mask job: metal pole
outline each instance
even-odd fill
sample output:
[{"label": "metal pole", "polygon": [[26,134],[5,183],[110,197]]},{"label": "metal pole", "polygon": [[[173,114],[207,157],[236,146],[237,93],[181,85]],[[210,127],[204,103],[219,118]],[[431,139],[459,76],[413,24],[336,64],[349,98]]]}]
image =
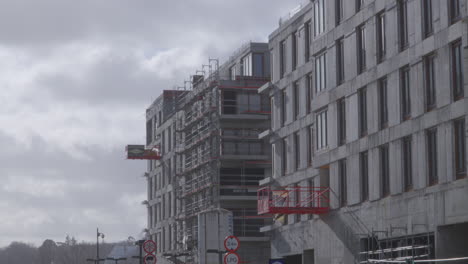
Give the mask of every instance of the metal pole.
[{"label": "metal pole", "polygon": [[96,252],[97,256],[96,258],[96,262],[99,264],[99,231],[97,227],[97,234],[96,232],[97,236],[97,244],[96,242],[97,247]]}]

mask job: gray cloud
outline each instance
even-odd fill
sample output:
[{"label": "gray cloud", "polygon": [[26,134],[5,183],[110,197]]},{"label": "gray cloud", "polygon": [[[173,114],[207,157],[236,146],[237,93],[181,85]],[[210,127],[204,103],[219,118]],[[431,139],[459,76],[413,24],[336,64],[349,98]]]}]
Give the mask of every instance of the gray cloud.
[{"label": "gray cloud", "polygon": [[103,230],[110,241],[124,239],[130,235],[136,236],[146,226],[146,209],[140,203],[146,196],[145,180],[140,176],[145,169],[145,162],[123,161],[123,148],[126,143],[144,143],[144,109],[159,95],[160,91],[180,84],[210,57],[226,58],[242,43],[250,40],[265,41],[277,25],[278,18],[297,5],[300,0],[258,0],[254,1],[184,0],[165,1],[159,0],[83,0],[79,1],[65,0],[0,0],[0,118],[0,219],[3,223],[0,227],[0,247],[16,239],[39,244],[46,238],[61,240],[68,234],[75,235],[78,240],[92,240],[96,225]]}]

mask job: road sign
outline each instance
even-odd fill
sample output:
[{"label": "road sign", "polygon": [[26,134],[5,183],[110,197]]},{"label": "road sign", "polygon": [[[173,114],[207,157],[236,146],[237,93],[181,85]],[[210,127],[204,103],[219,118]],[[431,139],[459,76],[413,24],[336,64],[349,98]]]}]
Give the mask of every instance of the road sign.
[{"label": "road sign", "polygon": [[152,240],[148,240],[146,241],[145,241],[143,245],[143,249],[146,253],[151,254],[156,251],[156,243]]},{"label": "road sign", "polygon": [[240,257],[237,253],[233,252],[229,252],[231,253],[226,254],[224,258],[224,264],[239,264],[240,262]]},{"label": "road sign", "polygon": [[144,258],[144,263],[147,264],[154,264],[158,261],[157,260],[156,256],[155,256],[151,254],[147,254]]},{"label": "road sign", "polygon": [[224,241],[224,245],[225,249],[229,252],[235,252],[239,249],[240,245],[240,243],[239,239],[235,236],[227,236]]}]

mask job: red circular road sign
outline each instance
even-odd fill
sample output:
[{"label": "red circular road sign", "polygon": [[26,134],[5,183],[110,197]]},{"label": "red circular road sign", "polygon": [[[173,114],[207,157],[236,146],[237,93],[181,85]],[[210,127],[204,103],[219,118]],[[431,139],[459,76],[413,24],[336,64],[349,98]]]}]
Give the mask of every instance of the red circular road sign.
[{"label": "red circular road sign", "polygon": [[226,254],[224,258],[224,264],[239,264],[240,262],[240,257],[237,253],[233,252],[229,252],[231,253]]},{"label": "red circular road sign", "polygon": [[227,236],[224,241],[224,245],[225,249],[229,252],[234,252],[238,250],[240,246],[240,242],[239,239],[235,236]]},{"label": "red circular road sign", "polygon": [[156,264],[157,260],[156,256],[151,254],[147,254],[144,258],[144,263],[147,264]]},{"label": "red circular road sign", "polygon": [[156,243],[152,240],[148,240],[146,241],[145,241],[143,245],[143,249],[146,253],[150,254],[156,251]]}]

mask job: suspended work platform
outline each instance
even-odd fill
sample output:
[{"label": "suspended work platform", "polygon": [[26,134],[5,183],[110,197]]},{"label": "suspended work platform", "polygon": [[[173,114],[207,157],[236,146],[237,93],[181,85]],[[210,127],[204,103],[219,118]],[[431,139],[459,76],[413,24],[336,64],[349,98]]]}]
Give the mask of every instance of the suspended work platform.
[{"label": "suspended work platform", "polygon": [[269,214],[324,214],[329,211],[330,203],[330,191],[329,187],[288,187],[278,190],[273,190],[269,187],[264,187],[266,188],[259,189],[257,193],[258,201],[258,215]]},{"label": "suspended work platform", "polygon": [[140,160],[160,160],[161,158],[159,147],[155,147],[151,149],[146,149],[144,145],[127,145],[125,149],[126,153],[126,157],[127,159]]}]

